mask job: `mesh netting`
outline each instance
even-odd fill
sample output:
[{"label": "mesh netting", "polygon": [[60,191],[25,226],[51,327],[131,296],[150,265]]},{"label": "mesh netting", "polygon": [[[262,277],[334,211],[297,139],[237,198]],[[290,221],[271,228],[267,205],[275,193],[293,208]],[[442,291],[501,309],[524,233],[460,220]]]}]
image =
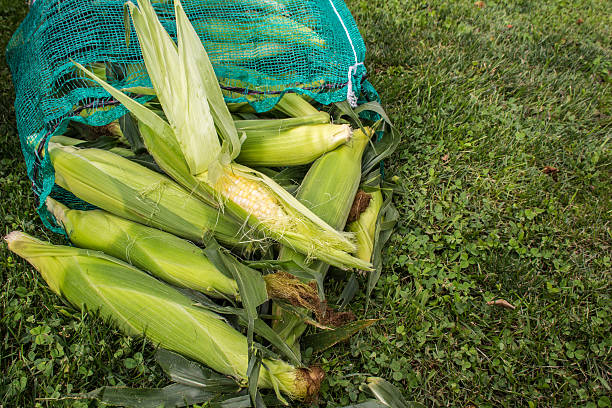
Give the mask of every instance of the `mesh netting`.
[{"label": "mesh netting", "polygon": [[[366,81],[364,64],[365,47],[354,20],[342,0],[181,0],[184,8],[204,44],[228,102],[248,102],[259,112],[266,111],[274,106],[285,92],[298,92],[309,96],[318,102],[328,104],[375,92]],[[37,0],[7,46],[7,56],[16,92],[15,110],[21,143],[33,189],[39,200],[39,212],[46,226],[54,229],[43,204],[54,187],[53,169],[46,155],[46,143],[51,135],[63,133],[70,120],[97,126],[107,124],[125,114],[126,110],[92,81],[84,78],[75,68],[71,59],[87,66],[102,62],[107,66],[120,67],[121,74],[108,79],[116,88],[150,87],[151,83],[145,71],[137,37],[132,25],[127,36],[124,20],[124,0]],[[173,2],[169,0],[153,0],[154,6],[166,30],[176,39]],[[137,99],[143,102],[150,97],[143,96]]]}]

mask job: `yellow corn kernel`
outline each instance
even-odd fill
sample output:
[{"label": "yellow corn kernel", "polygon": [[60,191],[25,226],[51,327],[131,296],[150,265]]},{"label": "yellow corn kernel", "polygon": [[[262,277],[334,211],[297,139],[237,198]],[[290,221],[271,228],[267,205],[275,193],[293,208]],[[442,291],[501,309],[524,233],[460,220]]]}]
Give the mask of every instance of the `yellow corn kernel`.
[{"label": "yellow corn kernel", "polygon": [[285,212],[275,196],[268,191],[265,186],[257,182],[235,174],[226,173],[218,182],[219,191],[223,197],[232,201],[260,220],[281,220],[288,216]]}]

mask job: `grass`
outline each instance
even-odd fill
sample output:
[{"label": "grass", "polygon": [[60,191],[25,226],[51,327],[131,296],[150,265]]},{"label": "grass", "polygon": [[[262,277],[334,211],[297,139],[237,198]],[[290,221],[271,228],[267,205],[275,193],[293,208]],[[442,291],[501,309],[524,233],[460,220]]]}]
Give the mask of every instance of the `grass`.
[{"label": "grass", "polygon": [[[330,375],[323,386],[320,406],[342,406],[366,398],[359,388],[366,375],[383,376],[404,391],[405,398],[434,407],[611,407],[611,373],[611,231],[612,23],[606,1],[511,2],[356,0],[349,4],[368,46],[367,65],[371,79],[404,139],[400,149],[389,163],[387,173],[397,175],[404,192],[395,198],[402,220],[386,251],[386,267],[366,312],[362,294],[349,307],[360,316],[384,320],[320,356],[313,356]],[[64,307],[35,272],[1,247],[0,303],[0,406],[88,406],[85,401],[53,400],[69,393],[89,391],[101,385],[158,386],[167,382],[152,360],[152,346],[143,340],[124,337],[96,317]],[[0,67],[2,100],[0,142],[1,233],[21,229],[41,237],[48,236],[37,218],[16,134],[9,72],[4,64]],[[6,5],[0,12],[2,45],[26,12],[24,6]],[[517,308],[511,309],[486,304],[502,298]],[[329,281],[335,295],[342,289],[341,279]],[[559,171],[545,174],[546,165]]]}]

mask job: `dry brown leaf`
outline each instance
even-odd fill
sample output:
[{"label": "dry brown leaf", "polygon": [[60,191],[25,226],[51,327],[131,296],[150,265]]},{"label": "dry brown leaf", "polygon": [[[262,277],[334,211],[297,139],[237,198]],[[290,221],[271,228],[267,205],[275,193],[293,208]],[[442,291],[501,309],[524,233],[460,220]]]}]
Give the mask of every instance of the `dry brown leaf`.
[{"label": "dry brown leaf", "polygon": [[347,224],[351,222],[355,221],[359,218],[360,214],[366,210],[369,205],[372,196],[362,190],[359,190],[356,195],[348,216]]},{"label": "dry brown leaf", "polygon": [[479,8],[484,8],[485,6],[485,5],[484,1],[478,1],[474,3],[475,6]]},{"label": "dry brown leaf", "polygon": [[559,173],[559,169],[551,166],[545,166],[542,170],[543,173],[549,175],[553,178],[554,181],[557,181],[557,173]]},{"label": "dry brown leaf", "polygon": [[442,155],[442,160],[445,164],[446,163],[449,161],[449,155],[448,153],[443,156]]},{"label": "dry brown leaf", "polygon": [[542,170],[545,174],[549,174],[558,173],[559,171],[559,169],[551,166],[545,166]]},{"label": "dry brown leaf", "polygon": [[577,24],[579,25],[584,23],[584,20],[582,18],[578,18],[576,21],[576,25]]},{"label": "dry brown leaf", "polygon": [[498,299],[496,300],[487,302],[487,305],[500,306],[509,309],[514,310],[516,307],[507,301],[503,299]]}]

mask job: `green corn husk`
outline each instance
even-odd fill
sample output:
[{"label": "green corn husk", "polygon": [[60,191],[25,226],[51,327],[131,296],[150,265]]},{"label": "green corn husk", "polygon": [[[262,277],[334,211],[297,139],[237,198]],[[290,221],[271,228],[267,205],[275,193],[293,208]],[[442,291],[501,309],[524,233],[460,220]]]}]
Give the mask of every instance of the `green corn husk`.
[{"label": "green corn husk", "polygon": [[[238,285],[233,277],[225,275],[209,260],[201,249],[190,242],[163,231],[140,224],[111,214],[102,210],[83,211],[70,209],[55,200],[47,198],[47,208],[64,228],[68,237],[73,244],[81,248],[97,250],[129,263],[159,278],[176,286],[189,288],[217,298],[230,298],[239,299]],[[302,283],[296,279],[281,273],[264,275],[269,298],[286,300],[294,304],[299,304],[315,311],[320,305],[316,289]]]},{"label": "green corn husk", "polygon": [[227,103],[228,110],[233,113],[244,113],[255,114],[257,113],[255,109],[247,102],[240,102],[238,103]]},{"label": "green corn husk", "polygon": [[109,255],[127,262],[159,278],[176,286],[194,289],[214,297],[238,298],[238,287],[235,281],[218,270],[205,256],[200,248],[190,242],[169,233],[116,216],[102,210],[91,210],[87,211],[73,210],[48,197],[46,206],[59,223],[63,226],[70,241],[77,247],[101,251]]},{"label": "green corn husk", "polygon": [[[170,123],[166,122],[154,112],[125,95],[77,64],[82,69],[125,106],[138,118],[143,141],[158,165],[176,181],[202,200],[212,205],[222,204],[229,213],[266,237],[270,237],[303,253],[342,268],[372,269],[370,265],[350,255],[356,248],[350,233],[344,233],[332,228],[270,178],[261,173],[232,161],[240,152],[240,141],[206,52],[178,1],[174,1],[177,24],[178,46],[174,43],[157,18],[149,0],[139,0],[139,8],[128,3],[147,69],[159,100]],[[262,212],[260,204],[242,200],[245,194],[251,195],[254,190],[264,194],[266,210]],[[200,116],[212,117],[218,134],[200,128]],[[231,191],[235,184],[249,187],[236,193]],[[197,146],[198,153],[194,153],[189,146]]]},{"label": "green corn husk", "polygon": [[78,145],[86,142],[87,141],[71,137],[64,135],[57,135],[52,137],[52,142],[65,146],[76,146]]},{"label": "green corn husk", "polygon": [[245,131],[247,138],[242,144],[240,154],[235,161],[248,166],[271,166],[276,167],[301,165],[311,163],[325,153],[334,149],[350,140],[351,132],[349,125],[321,124],[323,125],[312,125],[300,126],[284,131],[278,132],[263,130],[251,130]]},{"label": "green corn husk", "polygon": [[215,208],[203,203],[167,177],[113,153],[99,149],[81,149],[50,142],[49,147],[50,160],[55,170],[55,182],[83,200],[116,215],[163,230],[190,240],[201,242],[205,235],[212,232],[216,238],[228,245],[237,247],[244,246],[240,234],[242,225],[234,219],[220,212]]},{"label": "green corn husk", "polygon": [[297,126],[323,124],[328,124],[331,120],[330,115],[326,112],[321,111],[317,113],[300,117],[276,119],[240,119],[234,120],[234,124],[239,133],[251,131],[262,130],[273,132],[280,132],[291,129]]},{"label": "green corn husk", "polygon": [[[351,142],[336,149],[317,159],[306,175],[297,192],[297,198],[310,208],[333,227],[341,229],[345,226],[351,207],[361,179],[361,159],[371,136],[371,130],[367,127],[368,136],[361,130],[355,131]],[[274,325],[275,330],[297,354],[299,350],[298,339],[307,327],[301,318],[292,313],[283,310],[275,305],[274,314],[279,316]],[[305,262],[305,256],[287,247],[281,247],[278,260],[294,260],[298,262]],[[329,264],[317,261],[309,267],[321,275],[321,281],[327,272]]]},{"label": "green corn husk", "polygon": [[[220,316],[194,304],[190,298],[137,269],[100,252],[64,246],[57,246],[40,241],[24,233],[16,231],[5,237],[10,250],[25,259],[39,271],[51,289],[77,308],[99,311],[102,317],[111,319],[126,333],[132,335],[144,335],[156,344],[200,362],[221,373],[232,376],[242,382],[247,381],[248,350],[246,337],[228,325]],[[303,399],[317,392],[323,371],[297,368],[281,360],[264,358],[259,377],[258,386],[262,388],[278,388],[292,398]]]},{"label": "green corn husk", "polygon": [[355,233],[357,240],[358,249],[356,255],[361,259],[367,262],[371,262],[373,254],[377,220],[378,216],[383,204],[383,197],[380,189],[375,189],[368,193],[372,196],[368,206],[364,212],[360,214],[359,218],[347,225],[347,230]]},{"label": "green corn husk", "polygon": [[[61,135],[56,135],[52,137],[51,141],[60,145],[67,146],[84,147],[79,145],[88,144],[88,141],[75,138],[69,136]],[[119,146],[115,143],[111,143],[110,147],[104,147],[104,149],[109,151],[122,157],[130,159],[136,157],[133,151],[127,148]]]},{"label": "green corn husk", "polygon": [[275,106],[274,109],[279,111],[287,115],[287,116],[297,118],[317,114],[319,111],[315,108],[307,101],[301,96],[297,94],[291,93],[286,93],[279,101]]},{"label": "green corn husk", "polygon": [[[371,136],[371,129],[365,128],[370,134],[366,135],[361,129],[355,131],[350,142],[324,155],[315,161],[304,178],[296,194],[296,198],[334,228],[343,229],[360,182],[361,176],[361,158],[369,142]],[[280,251],[279,260],[297,259],[303,262],[307,259],[303,254],[298,253],[285,246]],[[311,268],[317,270],[324,274],[329,266],[317,261]]]}]

